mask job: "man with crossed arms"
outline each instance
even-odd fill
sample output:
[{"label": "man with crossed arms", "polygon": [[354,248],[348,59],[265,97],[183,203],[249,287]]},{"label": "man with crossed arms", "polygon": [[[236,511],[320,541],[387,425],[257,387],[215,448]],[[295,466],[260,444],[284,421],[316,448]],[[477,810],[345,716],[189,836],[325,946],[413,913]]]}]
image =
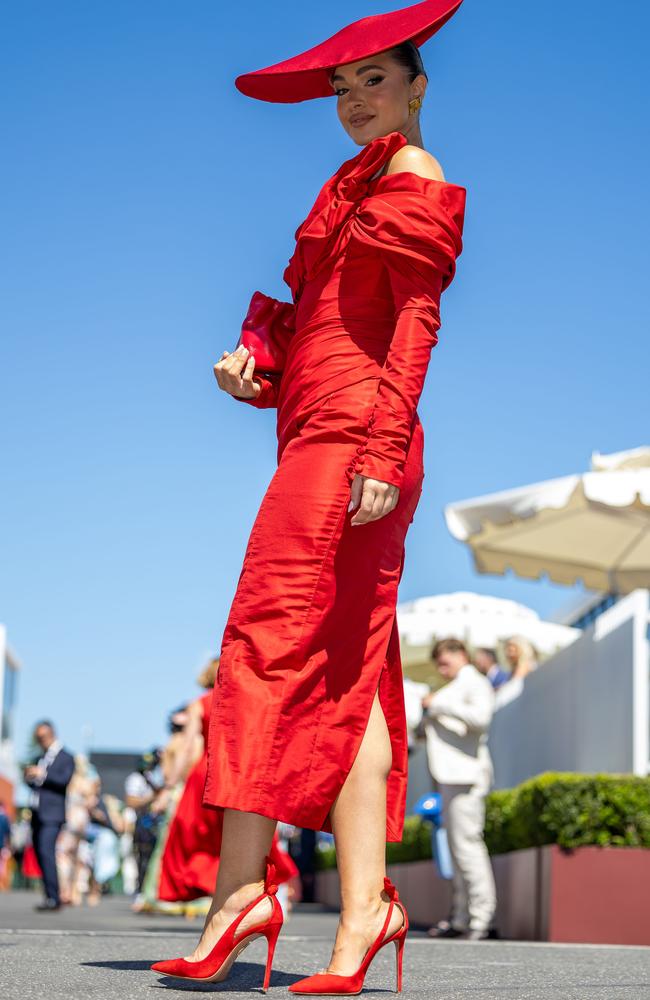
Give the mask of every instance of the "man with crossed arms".
[{"label": "man with crossed arms", "polygon": [[452,913],[450,921],[442,931],[442,936],[479,940],[488,938],[496,907],[496,893],[491,865],[483,837],[485,818],[485,799],[493,780],[492,764],[487,745],[487,736],[494,710],[494,691],[489,681],[470,661],[466,646],[460,639],[448,638],[437,642],[432,652],[439,671],[448,683],[436,692],[424,696],[422,703],[425,710],[425,727],[429,768],[442,797],[444,821],[454,868]]}]

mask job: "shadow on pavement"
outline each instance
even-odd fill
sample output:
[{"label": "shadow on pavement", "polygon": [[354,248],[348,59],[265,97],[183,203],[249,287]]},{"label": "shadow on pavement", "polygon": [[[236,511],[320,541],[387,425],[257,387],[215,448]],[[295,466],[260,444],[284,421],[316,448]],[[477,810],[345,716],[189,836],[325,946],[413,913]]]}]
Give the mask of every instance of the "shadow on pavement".
[{"label": "shadow on pavement", "polygon": [[[260,993],[264,970],[263,963],[244,962],[240,960],[232,968],[226,980],[222,982],[209,983],[187,982],[153,973],[158,979],[157,985],[166,989],[174,989],[182,991],[221,991],[233,992],[238,989],[248,992],[259,984]],[[107,969],[126,972],[144,970],[150,971],[150,966],[160,958],[153,958],[149,961],[139,960],[93,961],[78,963],[82,967]],[[271,986],[286,986],[303,978],[299,975],[284,973],[274,968],[271,978]]]}]

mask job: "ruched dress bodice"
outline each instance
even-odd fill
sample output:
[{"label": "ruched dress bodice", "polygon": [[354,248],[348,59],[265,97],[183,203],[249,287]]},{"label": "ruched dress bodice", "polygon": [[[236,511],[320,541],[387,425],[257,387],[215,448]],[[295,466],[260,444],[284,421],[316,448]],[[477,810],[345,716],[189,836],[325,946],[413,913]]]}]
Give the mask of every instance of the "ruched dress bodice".
[{"label": "ruched dress bodice", "polygon": [[456,259],[461,251],[466,189],[407,171],[379,174],[386,161],[408,141],[401,132],[392,132],[371,141],[324,184],[308,216],[296,231],[296,248],[283,275],[293,294],[295,329],[286,344],[286,360],[279,386],[261,377],[262,392],[248,403],[261,407],[276,406],[279,450],[293,423],[328,394],[366,379],[377,378],[377,392],[372,434],[366,453],[362,473],[400,486],[412,424],[440,323],[439,298],[454,276]]},{"label": "ruched dress bodice", "polygon": [[380,377],[394,326],[392,298],[379,252],[375,249],[356,242],[350,242],[331,264],[305,285],[296,307],[295,333],[288,345],[285,367],[277,398],[279,430],[325,395],[366,378]]}]

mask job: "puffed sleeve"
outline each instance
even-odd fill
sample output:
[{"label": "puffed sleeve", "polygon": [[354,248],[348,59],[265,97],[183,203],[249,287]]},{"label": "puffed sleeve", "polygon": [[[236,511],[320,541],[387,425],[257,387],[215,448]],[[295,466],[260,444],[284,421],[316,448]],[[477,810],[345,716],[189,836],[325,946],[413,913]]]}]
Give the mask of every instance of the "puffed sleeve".
[{"label": "puffed sleeve", "polygon": [[379,249],[388,274],[394,302],[395,327],[382,371],[364,458],[357,470],[362,474],[400,487],[415,413],[423,387],[432,349],[438,341],[440,295],[454,277],[456,260],[462,249],[462,233],[466,192],[464,188],[405,171],[381,176],[373,192],[362,201],[350,224],[353,237]]},{"label": "puffed sleeve", "polygon": [[[255,355],[255,336],[263,337],[262,344],[272,342],[274,354],[283,366],[290,341],[295,331],[295,304],[287,302],[282,302],[257,291],[255,295],[263,301],[264,306],[261,318],[256,320],[251,327],[246,327],[248,334],[246,345]],[[249,398],[232,396],[237,400],[259,408],[268,408],[277,406],[282,371],[268,375],[253,372],[253,380],[260,384],[261,389],[257,396]],[[269,310],[266,306],[273,306]]]}]

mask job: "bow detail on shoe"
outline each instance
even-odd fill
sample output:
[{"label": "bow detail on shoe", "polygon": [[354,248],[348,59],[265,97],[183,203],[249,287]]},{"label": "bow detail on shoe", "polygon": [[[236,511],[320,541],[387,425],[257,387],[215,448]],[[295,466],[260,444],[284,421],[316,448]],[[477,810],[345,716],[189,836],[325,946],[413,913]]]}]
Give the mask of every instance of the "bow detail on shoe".
[{"label": "bow detail on shoe", "polygon": [[266,862],[266,871],[264,889],[267,894],[274,895],[278,892],[278,885],[276,881],[276,868],[267,855]]},{"label": "bow detail on shoe", "polygon": [[396,992],[400,993],[402,989],[402,964],[404,945],[408,928],[408,918],[405,906],[401,901],[396,905],[402,910],[403,921],[401,927],[389,933],[389,926],[394,907],[394,902],[400,898],[397,889],[389,877],[384,877],[384,889],[391,899],[382,928],[375,940],[367,950],[358,969],[350,975],[330,973],[325,970],[297,981],[288,985],[287,990],[293,994],[316,996],[334,996],[357,995],[362,992],[367,969],[379,950],[389,944],[396,944]]},{"label": "bow detail on shoe", "polygon": [[397,889],[389,877],[385,876],[384,879],[384,890],[388,895],[390,899],[397,901],[400,897]]}]

